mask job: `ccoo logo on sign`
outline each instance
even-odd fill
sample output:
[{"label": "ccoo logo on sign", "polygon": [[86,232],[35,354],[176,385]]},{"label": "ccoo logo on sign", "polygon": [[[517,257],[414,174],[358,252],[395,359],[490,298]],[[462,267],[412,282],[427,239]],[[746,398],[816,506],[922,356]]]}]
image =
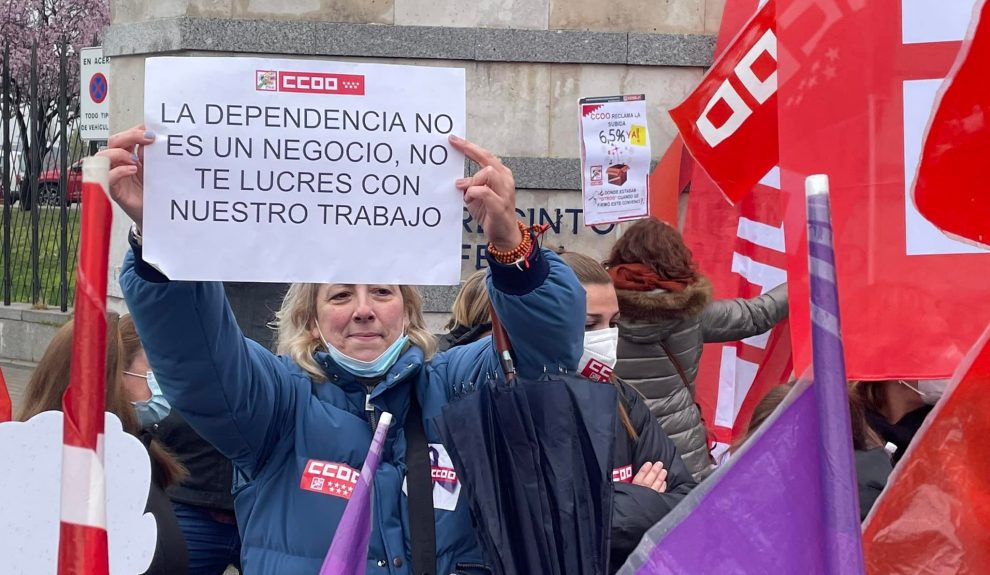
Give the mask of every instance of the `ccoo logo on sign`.
[{"label": "ccoo logo on sign", "polygon": [[256,91],[261,91],[345,95],[365,95],[365,75],[273,70],[256,70]]}]

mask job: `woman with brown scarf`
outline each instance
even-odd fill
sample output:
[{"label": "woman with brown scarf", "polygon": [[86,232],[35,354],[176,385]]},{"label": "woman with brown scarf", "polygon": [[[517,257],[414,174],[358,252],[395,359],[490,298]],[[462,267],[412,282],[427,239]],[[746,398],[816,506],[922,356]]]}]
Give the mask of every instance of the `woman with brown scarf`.
[{"label": "woman with brown scarf", "polygon": [[698,481],[708,474],[711,464],[708,437],[695,397],[694,383],[704,343],[735,341],[766,332],[788,315],[787,285],[781,285],[756,298],[713,300],[710,282],[695,270],[691,254],[678,231],[657,219],[650,218],[639,221],[626,230],[613,247],[606,263],[617,291],[620,310],[618,357],[615,374],[643,394],[652,413],[676,445],[688,468]]}]

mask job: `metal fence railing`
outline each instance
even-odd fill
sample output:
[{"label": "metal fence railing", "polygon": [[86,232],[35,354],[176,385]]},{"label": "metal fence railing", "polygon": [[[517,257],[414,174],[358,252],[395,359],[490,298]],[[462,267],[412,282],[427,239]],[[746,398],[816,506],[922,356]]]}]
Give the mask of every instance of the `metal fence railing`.
[{"label": "metal fence railing", "polygon": [[[78,109],[69,109],[67,102],[76,101],[69,92],[79,87],[68,85],[68,66],[79,66],[78,58],[69,58],[64,44],[56,47],[60,60],[56,78],[39,77],[38,46],[32,48],[30,74],[24,78],[11,78],[9,48],[3,47],[1,101],[0,118],[2,122],[2,193],[2,248],[0,252],[2,305],[20,302],[43,308],[58,306],[63,312],[73,305],[82,187],[81,159],[87,152],[87,144],[81,140],[77,127]],[[40,95],[39,86],[55,86],[54,99],[50,89]]]}]

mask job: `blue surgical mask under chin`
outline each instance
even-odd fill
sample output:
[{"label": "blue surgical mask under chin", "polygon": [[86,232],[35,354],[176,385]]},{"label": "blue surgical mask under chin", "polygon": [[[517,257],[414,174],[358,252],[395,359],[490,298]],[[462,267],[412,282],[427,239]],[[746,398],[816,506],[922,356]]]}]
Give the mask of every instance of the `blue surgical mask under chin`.
[{"label": "blue surgical mask under chin", "polygon": [[323,335],[317,323],[317,329],[330,357],[343,369],[357,377],[366,378],[375,378],[383,375],[396,363],[409,339],[407,335],[403,334],[394,342],[379,356],[375,359],[370,361],[364,361],[353,358],[345,354],[330,344]]},{"label": "blue surgical mask under chin", "polygon": [[164,396],[153,372],[148,371],[146,376],[141,376],[137,374],[130,374],[141,377],[146,377],[152,396],[147,400],[136,401],[132,402],[136,412],[140,428],[145,429],[149,428],[165,419],[169,415],[171,408],[170,404]]}]

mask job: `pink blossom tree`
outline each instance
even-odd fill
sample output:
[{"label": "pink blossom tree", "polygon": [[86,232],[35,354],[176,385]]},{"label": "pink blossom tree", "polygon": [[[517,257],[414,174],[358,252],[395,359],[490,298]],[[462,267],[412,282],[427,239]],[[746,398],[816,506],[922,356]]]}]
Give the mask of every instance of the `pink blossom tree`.
[{"label": "pink blossom tree", "polygon": [[[64,45],[67,57],[67,85],[66,96],[69,127],[79,116],[79,51],[81,47],[98,44],[109,21],[109,0],[5,0],[0,12],[0,58],[5,44],[9,47],[10,57],[11,90],[6,94],[12,113],[12,123],[16,128],[26,159],[37,142],[42,159],[57,142],[59,90],[59,58]],[[38,45],[37,60],[38,92],[37,111],[39,120],[37,132],[32,135],[29,118],[31,59],[31,47],[36,41]],[[34,171],[40,171],[40,166],[34,166]]]}]

